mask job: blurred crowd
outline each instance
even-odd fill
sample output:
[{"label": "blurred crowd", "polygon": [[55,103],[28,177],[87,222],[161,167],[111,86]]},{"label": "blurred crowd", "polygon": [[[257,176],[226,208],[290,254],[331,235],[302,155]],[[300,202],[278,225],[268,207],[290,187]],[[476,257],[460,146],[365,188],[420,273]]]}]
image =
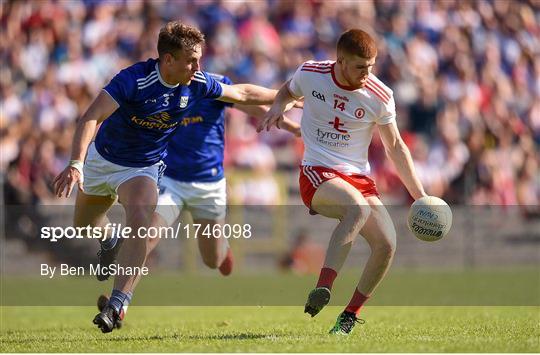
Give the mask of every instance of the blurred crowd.
[{"label": "blurred crowd", "polygon": [[[449,202],[485,205],[520,205],[524,215],[538,215],[540,192],[538,146],[540,142],[540,1],[480,0],[402,1],[396,0],[328,1],[278,0],[256,1],[122,1],[34,0],[36,1],[2,1],[0,48],[2,65],[0,69],[0,171],[3,178],[6,203],[46,203],[52,201],[51,181],[67,163],[75,123],[102,87],[121,69],[141,60],[156,56],[157,33],[166,21],[178,19],[198,27],[206,34],[207,42],[202,63],[204,70],[228,75],[235,83],[248,82],[277,89],[305,59],[335,59],[335,43],[340,34],[348,28],[359,27],[373,34],[380,45],[375,74],[394,90],[401,132],[413,155],[419,174],[429,193],[446,198]],[[256,135],[255,119],[230,109],[227,119],[226,168],[254,169],[268,182],[252,186],[272,186],[270,177],[274,170],[295,172],[302,155],[301,141],[286,132],[278,131]],[[370,151],[370,160],[377,184],[385,199],[398,204],[409,199],[391,164],[386,160],[380,139],[375,135]],[[300,120],[301,111],[290,112],[292,120]],[[262,197],[258,187],[253,198]]]}]

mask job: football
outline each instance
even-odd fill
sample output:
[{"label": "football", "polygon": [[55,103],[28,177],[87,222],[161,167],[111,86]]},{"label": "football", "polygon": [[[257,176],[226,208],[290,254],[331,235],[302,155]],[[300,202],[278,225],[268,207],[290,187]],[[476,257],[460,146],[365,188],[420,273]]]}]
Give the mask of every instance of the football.
[{"label": "football", "polygon": [[415,201],[411,206],[408,217],[408,229],[419,239],[425,241],[436,241],[446,236],[450,229],[452,224],[452,212],[446,201],[434,196],[426,196]]}]

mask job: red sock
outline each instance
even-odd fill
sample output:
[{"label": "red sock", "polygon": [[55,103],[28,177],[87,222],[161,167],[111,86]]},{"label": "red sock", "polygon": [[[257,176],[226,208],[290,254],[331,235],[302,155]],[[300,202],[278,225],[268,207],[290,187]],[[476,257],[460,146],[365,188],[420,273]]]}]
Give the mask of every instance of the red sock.
[{"label": "red sock", "polygon": [[323,267],[321,270],[318,282],[316,287],[325,287],[331,290],[334,281],[337,276],[337,272],[334,270],[330,268]]},{"label": "red sock", "polygon": [[369,298],[369,296],[366,296],[359,292],[356,288],[355,291],[348,305],[345,310],[346,311],[351,313],[355,313],[357,315],[364,304]]}]

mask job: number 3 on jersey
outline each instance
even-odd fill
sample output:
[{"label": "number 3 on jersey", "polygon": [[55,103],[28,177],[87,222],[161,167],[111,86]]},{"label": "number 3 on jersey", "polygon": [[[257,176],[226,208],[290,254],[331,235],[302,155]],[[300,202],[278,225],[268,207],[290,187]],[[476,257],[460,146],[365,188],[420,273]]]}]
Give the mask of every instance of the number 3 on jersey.
[{"label": "number 3 on jersey", "polygon": [[162,105],[162,106],[167,107],[169,104],[169,97],[173,95],[165,94],[163,95],[165,99]]}]

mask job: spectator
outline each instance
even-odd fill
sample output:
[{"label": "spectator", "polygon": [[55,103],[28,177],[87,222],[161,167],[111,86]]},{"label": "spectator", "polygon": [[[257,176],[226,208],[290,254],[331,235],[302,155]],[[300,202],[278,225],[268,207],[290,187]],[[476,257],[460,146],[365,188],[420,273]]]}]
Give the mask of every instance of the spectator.
[{"label": "spectator", "polygon": [[[3,4],[0,55],[4,65],[0,70],[0,116],[1,144],[0,172],[6,185],[20,200],[41,203],[50,198],[47,185],[51,175],[65,162],[75,119],[82,114],[97,91],[120,69],[145,57],[156,55],[153,40],[162,23],[172,18],[178,18],[203,28],[208,37],[203,59],[204,69],[229,75],[237,82],[251,82],[273,87],[290,77],[299,64],[308,58],[327,58],[332,51],[335,40],[346,28],[360,26],[383,38],[375,71],[395,91],[399,124],[412,149],[429,190],[436,194],[450,197],[454,203],[520,204],[527,215],[532,204],[538,204],[538,145],[540,141],[540,46],[539,3],[531,0],[517,2],[480,0],[472,2],[444,1],[280,1],[237,2],[231,1],[153,1],[117,2],[22,0]],[[292,136],[267,137],[253,133],[253,122],[230,113],[227,125],[236,126],[227,146],[227,165],[257,168],[260,176],[271,176],[275,168],[296,166],[302,150]],[[407,196],[393,184],[393,176],[375,139],[371,150],[372,166],[383,196],[403,204]],[[279,156],[279,163],[259,164],[263,155],[275,162],[271,148],[297,153]]]}]

